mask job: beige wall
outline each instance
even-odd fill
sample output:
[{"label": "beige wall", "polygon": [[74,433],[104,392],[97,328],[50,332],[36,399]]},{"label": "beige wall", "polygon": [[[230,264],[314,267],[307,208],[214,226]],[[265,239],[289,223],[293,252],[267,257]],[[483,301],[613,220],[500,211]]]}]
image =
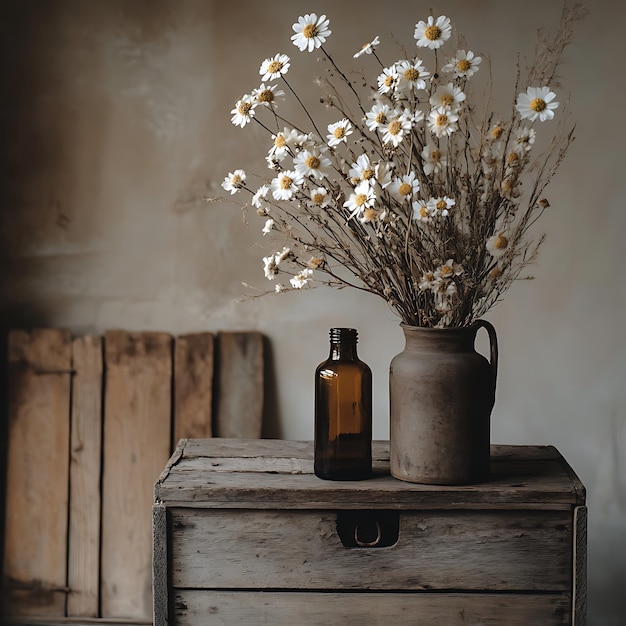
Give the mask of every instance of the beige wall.
[{"label": "beige wall", "polygon": [[[291,22],[311,9],[329,14],[334,32],[327,45],[337,59],[345,58],[376,32],[386,40],[390,31],[409,42],[414,22],[427,16],[431,4],[405,1],[375,3],[281,0],[266,3],[245,1],[4,0],[0,10],[0,58],[3,95],[0,103],[2,310],[6,324],[67,326],[77,333],[112,328],[167,330],[176,333],[195,330],[260,329],[272,339],[277,418],[268,433],[291,439],[312,438],[312,372],[325,355],[328,327],[351,324],[361,331],[360,356],[372,365],[375,378],[375,437],[387,438],[387,369],[390,358],[403,347],[398,322],[382,301],[356,293],[319,290],[240,302],[242,280],[264,288],[259,218],[250,213],[248,226],[236,205],[203,203],[202,196],[218,194],[224,173],[237,167],[263,172],[263,134],[231,126],[228,113],[235,99],[258,84],[258,65],[266,57],[282,50],[315,72],[314,63],[289,44]],[[590,625],[623,624],[626,616],[623,582],[626,577],[626,343],[623,330],[626,290],[623,268],[626,180],[622,172],[625,137],[622,115],[625,6],[608,0],[595,0],[563,68],[565,86],[571,90],[571,111],[578,124],[574,146],[548,193],[552,206],[541,225],[549,236],[532,282],[518,283],[488,317],[497,326],[501,345],[501,365],[492,436],[493,442],[554,444],[564,453],[588,488],[590,511],[589,551]],[[475,51],[490,54],[508,99],[516,50],[530,54],[536,26],[557,24],[561,1],[450,0],[436,4],[435,11],[449,14]],[[309,79],[293,75],[305,89]]]}]

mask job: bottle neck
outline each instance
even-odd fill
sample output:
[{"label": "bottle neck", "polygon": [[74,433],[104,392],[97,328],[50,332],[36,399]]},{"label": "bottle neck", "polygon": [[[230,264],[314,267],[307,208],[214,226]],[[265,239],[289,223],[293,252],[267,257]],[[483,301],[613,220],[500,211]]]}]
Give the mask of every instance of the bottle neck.
[{"label": "bottle neck", "polygon": [[357,343],[358,337],[356,329],[342,328],[333,328],[330,332],[330,360],[353,360],[357,359]]}]

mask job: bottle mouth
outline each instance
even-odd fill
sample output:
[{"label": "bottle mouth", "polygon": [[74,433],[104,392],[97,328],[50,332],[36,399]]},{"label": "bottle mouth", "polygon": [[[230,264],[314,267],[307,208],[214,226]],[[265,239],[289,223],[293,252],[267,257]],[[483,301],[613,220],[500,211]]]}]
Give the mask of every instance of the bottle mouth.
[{"label": "bottle mouth", "polygon": [[352,328],[347,328],[340,327],[336,328],[330,328],[330,337],[331,341],[343,341],[347,340],[357,342],[358,340],[358,333],[356,329]]}]

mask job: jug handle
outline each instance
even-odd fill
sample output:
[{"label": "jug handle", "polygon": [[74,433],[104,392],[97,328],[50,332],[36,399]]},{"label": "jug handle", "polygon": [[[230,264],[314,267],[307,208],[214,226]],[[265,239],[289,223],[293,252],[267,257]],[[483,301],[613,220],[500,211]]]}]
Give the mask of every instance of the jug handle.
[{"label": "jug handle", "polygon": [[475,321],[478,328],[483,327],[487,332],[489,337],[490,347],[490,361],[494,374],[494,379],[497,378],[498,362],[498,343],[496,331],[493,325],[489,322],[482,319]]}]

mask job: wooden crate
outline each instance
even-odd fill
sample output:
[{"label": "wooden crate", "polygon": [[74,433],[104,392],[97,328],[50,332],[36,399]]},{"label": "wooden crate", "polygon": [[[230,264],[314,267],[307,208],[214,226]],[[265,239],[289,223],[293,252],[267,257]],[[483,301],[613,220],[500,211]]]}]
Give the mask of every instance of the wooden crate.
[{"label": "wooden crate", "polygon": [[103,336],[72,337],[66,329],[39,329],[31,331],[14,330],[9,335],[8,430],[7,479],[2,591],[4,621],[12,623],[104,623],[131,624],[152,623],[152,551],[151,514],[153,485],[178,438],[222,436],[261,437],[264,378],[263,337],[258,333],[201,333],[174,337],[166,333],[110,331]]},{"label": "wooden crate", "polygon": [[585,585],[586,516],[585,489],[559,453],[552,447],[492,446],[492,478],[485,484],[459,487],[426,486],[401,482],[389,476],[388,444],[374,442],[375,478],[357,482],[323,481],[313,475],[312,443],[269,440],[240,442],[226,440],[182,440],[155,486],[154,541],[155,626],[190,626],[232,624],[285,626],[315,624],[330,626],[350,624],[524,625],[585,624]]}]

